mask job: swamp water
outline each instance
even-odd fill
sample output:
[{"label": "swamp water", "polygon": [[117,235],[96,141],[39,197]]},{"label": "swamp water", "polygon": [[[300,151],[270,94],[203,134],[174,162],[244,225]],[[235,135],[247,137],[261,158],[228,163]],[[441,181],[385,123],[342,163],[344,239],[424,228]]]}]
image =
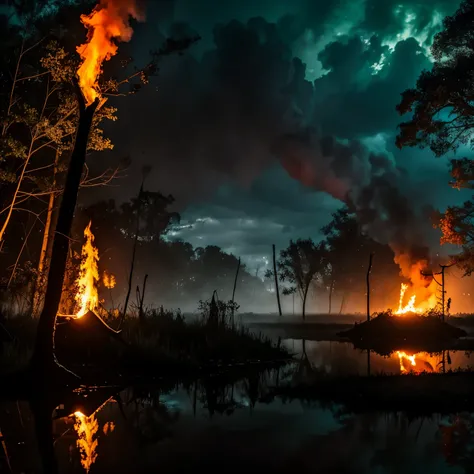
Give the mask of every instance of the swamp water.
[{"label": "swamp water", "polygon": [[[231,382],[212,377],[198,382],[164,388],[164,384],[126,388],[100,396],[100,390],[83,397],[83,405],[60,404],[53,413],[52,438],[60,473],[112,473],[117,474],[210,472],[229,473],[261,472],[336,473],[404,473],[474,473],[474,413],[457,413],[419,417],[393,412],[349,413],[342,405],[295,399],[291,401],[272,395],[271,391],[277,384],[294,384],[302,359],[307,360],[316,372],[335,377],[356,374],[365,376],[367,372],[367,353],[354,349],[347,343],[285,340],[284,344],[296,355],[296,362],[277,370],[250,373],[242,379]],[[0,402],[0,473],[43,473],[44,456],[34,430],[34,420],[29,404],[24,402]],[[413,365],[412,354],[385,356],[370,354],[371,373],[399,373],[424,367],[436,372],[468,368],[471,362],[469,353],[451,352],[437,355],[416,354]]]}]

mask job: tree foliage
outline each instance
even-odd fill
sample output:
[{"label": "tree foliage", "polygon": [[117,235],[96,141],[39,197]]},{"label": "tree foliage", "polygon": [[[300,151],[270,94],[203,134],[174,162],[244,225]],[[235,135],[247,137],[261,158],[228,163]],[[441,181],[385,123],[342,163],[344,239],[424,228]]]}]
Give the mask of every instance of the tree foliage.
[{"label": "tree foliage", "polygon": [[388,246],[376,242],[363,232],[355,216],[345,206],[334,213],[331,222],[322,229],[327,249],[328,270],[325,275],[326,286],[340,296],[348,296],[352,293],[364,295],[366,291],[365,278],[370,254],[374,254],[375,260],[373,271],[373,280],[378,282],[374,285],[374,290],[381,295],[387,292],[391,292],[391,283],[397,281],[399,270],[394,261],[394,254]]},{"label": "tree foliage", "polygon": [[[18,0],[11,0],[5,14],[0,16],[1,31],[0,60],[0,257],[3,269],[2,284],[11,287],[12,279],[23,266],[31,270],[37,266],[37,271],[29,274],[30,280],[41,279],[39,267],[46,271],[47,265],[41,264],[45,242],[41,240],[45,223],[51,221],[51,214],[57,207],[56,199],[61,195],[66,171],[75,136],[78,114],[77,105],[71,81],[75,74],[80,61],[75,48],[84,41],[86,31],[79,20],[81,13],[89,12],[96,2],[77,0],[67,2]],[[180,53],[199,38],[176,39],[166,39],[151,52],[147,63],[138,66],[121,52],[109,62],[98,83],[102,95],[110,100],[101,106],[95,115],[87,149],[90,154],[112,149],[114,145],[104,133],[102,127],[105,121],[117,120],[117,110],[113,102],[115,98],[134,94],[150,82],[151,77],[157,75],[161,58],[173,53]],[[113,168],[101,169],[100,164],[92,162],[93,166],[86,165],[80,186],[87,187],[108,184],[127,163],[122,163]],[[140,222],[144,232],[164,196],[149,193],[143,197],[148,222]],[[55,233],[49,231],[44,233],[45,238]],[[133,202],[128,214],[133,214]]]},{"label": "tree foliage", "polygon": [[[238,258],[213,245],[195,248],[188,242],[169,240],[166,235],[179,221],[179,215],[169,209],[174,201],[173,196],[164,196],[157,192],[144,191],[143,195],[154,204],[149,208],[145,207],[145,213],[141,212],[143,218],[140,226],[136,260],[134,285],[139,284],[146,273],[149,277],[147,286],[155,302],[167,306],[187,306],[191,302],[193,308],[198,300],[208,300],[216,289],[219,300],[227,300],[231,298]],[[79,209],[75,223],[74,235],[77,240],[75,247],[79,248],[84,227],[91,220],[96,245],[99,250],[99,267],[102,275],[105,270],[115,276],[117,284],[112,292],[114,301],[122,303],[127,286],[127,278],[132,248],[136,230],[136,220],[137,200],[135,198],[119,205],[112,200],[102,201]],[[241,265],[237,287],[237,301],[247,301],[256,296],[261,299],[265,297],[266,292],[262,281],[248,272],[245,265]],[[102,288],[102,292],[107,304],[111,304],[109,291]]]},{"label": "tree foliage", "polygon": [[[411,114],[410,119],[400,124],[400,131],[396,143],[399,148],[409,146],[428,147],[439,157],[450,152],[455,153],[462,148],[470,150],[474,148],[473,133],[474,119],[474,4],[471,0],[464,0],[457,11],[444,19],[442,31],[436,35],[432,47],[432,53],[435,61],[431,71],[422,71],[415,88],[403,91],[401,103],[396,107],[400,114]],[[472,202],[468,201],[462,206],[451,206],[444,215],[440,215],[438,226],[443,231],[442,243],[449,243],[462,246],[462,252],[456,257],[468,274],[474,269],[474,260],[471,256],[474,252],[473,243],[471,237],[474,233],[474,224],[472,220]],[[474,161],[466,156],[451,160],[452,187],[474,189]]]},{"label": "tree foliage", "polygon": [[400,124],[400,132],[397,138],[397,144],[400,148],[406,146],[428,147],[438,156],[457,150],[462,144],[472,147],[472,128],[474,124],[474,111],[472,100],[474,93],[473,79],[474,71],[473,59],[474,49],[474,4],[468,0],[464,0],[455,15],[444,18],[444,30],[435,36],[431,51],[435,60],[432,70],[422,72],[417,82],[416,87],[403,92],[401,101],[397,108],[400,114],[412,113],[411,119]]}]

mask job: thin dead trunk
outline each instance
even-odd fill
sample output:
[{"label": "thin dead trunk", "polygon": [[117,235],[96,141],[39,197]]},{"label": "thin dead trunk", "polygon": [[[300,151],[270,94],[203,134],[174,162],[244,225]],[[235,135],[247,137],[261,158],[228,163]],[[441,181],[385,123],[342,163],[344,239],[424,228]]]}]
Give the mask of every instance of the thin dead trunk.
[{"label": "thin dead trunk", "polygon": [[334,286],[334,279],[332,279],[330,284],[329,291],[329,301],[328,314],[331,314],[332,308],[332,298]]},{"label": "thin dead trunk", "polygon": [[36,218],[27,234],[26,234],[21,248],[18,254],[14,265],[9,279],[7,284],[7,288],[9,288],[11,284],[15,277],[17,268],[24,250],[27,244],[29,238],[36,224]]},{"label": "thin dead trunk", "polygon": [[80,113],[78,126],[74,148],[72,152],[60,207],[56,229],[53,240],[53,247],[48,275],[43,309],[39,320],[32,362],[35,368],[39,368],[42,375],[46,375],[49,368],[54,366],[57,362],[54,350],[54,338],[57,312],[60,303],[69,247],[70,234],[77,200],[78,191],[85,162],[88,139],[94,114],[99,104],[98,98],[89,106],[85,106],[84,98],[76,82],[77,95]]},{"label": "thin dead trunk", "polygon": [[147,280],[148,278],[148,274],[146,274],[144,278],[143,286],[140,299],[139,314],[139,321],[142,322],[143,322],[144,317],[143,312],[143,306],[145,293]]},{"label": "thin dead trunk", "polygon": [[345,299],[345,292],[342,297],[340,308],[339,315],[341,315],[344,307]]},{"label": "thin dead trunk", "polygon": [[45,274],[47,270],[47,262],[48,250],[50,246],[53,212],[56,200],[55,192],[57,169],[59,154],[58,150],[56,150],[53,174],[53,179],[52,190],[49,197],[45,227],[43,235],[42,245],[37,270],[37,279],[33,296],[32,311],[32,317],[38,317],[40,312],[44,292],[45,280]]},{"label": "thin dead trunk", "polygon": [[22,166],[11,202],[4,210],[8,209],[5,219],[0,230],[0,241],[4,241],[4,236],[10,222],[17,200],[25,175],[27,169],[31,158],[32,157],[34,145],[36,141],[37,136],[35,131],[32,135],[29,148],[26,157]]},{"label": "thin dead trunk", "polygon": [[[0,242],[3,242],[6,230],[9,224],[16,205],[18,196],[25,177],[26,171],[32,157],[35,152],[34,148],[39,135],[38,132],[38,124],[30,129],[31,136],[28,150],[18,178],[11,202],[5,210],[8,209],[5,219],[0,229]],[[12,111],[12,107],[16,101],[14,96],[20,70],[20,64],[25,53],[26,53],[36,46],[38,43],[25,50],[23,41],[16,66],[9,98],[9,104],[6,112],[6,116],[9,117]],[[49,84],[43,104],[41,114],[39,118],[41,121],[49,96]],[[2,137],[5,137],[8,130],[8,120],[5,120],[2,129]]]},{"label": "thin dead trunk", "polygon": [[373,257],[373,253],[371,253],[369,259],[369,264],[366,277],[367,291],[367,321],[370,321],[370,274],[372,269]]},{"label": "thin dead trunk", "polygon": [[123,310],[119,324],[119,330],[126,316],[132,285],[133,276],[136,253],[137,244],[140,225],[140,208],[141,198],[143,191],[144,180],[142,183],[138,195],[138,201],[137,216],[136,229],[133,246],[131,263],[129,276],[128,283],[128,288]]},{"label": "thin dead trunk", "polygon": [[241,260],[239,256],[238,263],[234,283],[232,297],[232,328],[234,328],[234,308],[235,294],[238,277],[241,263]]},{"label": "thin dead trunk", "polygon": [[275,282],[275,288],[277,299],[279,314],[279,316],[282,316],[281,304],[280,299],[278,282],[278,278],[276,260],[276,253],[275,244],[272,245],[273,257],[274,278]]},{"label": "thin dead trunk", "polygon": [[305,312],[305,309],[307,297],[308,292],[309,288],[309,284],[308,284],[305,289],[303,298],[302,307],[302,318],[304,322],[306,318]]}]

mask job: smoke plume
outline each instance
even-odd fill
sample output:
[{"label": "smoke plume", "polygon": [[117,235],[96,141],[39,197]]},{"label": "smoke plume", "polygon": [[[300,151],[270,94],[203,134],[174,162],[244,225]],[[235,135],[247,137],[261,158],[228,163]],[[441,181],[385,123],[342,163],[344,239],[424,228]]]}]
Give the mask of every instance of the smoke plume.
[{"label": "smoke plume", "polygon": [[[130,109],[121,113],[134,119],[134,134],[124,133],[127,142],[118,147],[153,161],[157,184],[167,192],[170,181],[177,181],[170,190],[182,204],[208,198],[218,185],[230,180],[246,185],[278,159],[290,175],[308,187],[326,192],[351,208],[356,214],[364,230],[375,240],[392,246],[404,277],[413,279],[418,267],[429,265],[432,234],[429,212],[410,183],[410,176],[395,161],[390,152],[374,152],[352,133],[336,134],[330,127],[337,112],[345,123],[352,124],[362,138],[364,122],[369,123],[366,136],[373,136],[373,123],[380,119],[389,129],[381,129],[393,138],[396,122],[395,103],[384,104],[383,111],[390,119],[378,117],[378,107],[366,111],[359,106],[359,116],[344,117],[344,104],[338,104],[338,111],[330,110],[332,96],[356,97],[371,98],[377,94],[397,100],[402,89],[412,85],[423,58],[421,48],[413,38],[401,42],[395,48],[380,77],[370,76],[370,68],[382,47],[380,41],[361,41],[359,34],[349,38],[339,38],[320,53],[319,57],[325,59],[324,67],[333,71],[311,83],[308,79],[305,64],[293,55],[287,22],[269,23],[261,17],[243,23],[235,21],[214,28],[214,46],[200,57],[190,54],[169,61],[162,69],[156,94],[151,98],[146,91],[129,104]],[[413,77],[400,78],[400,71],[405,70],[408,63]],[[367,74],[363,87],[355,83],[363,74]],[[347,48],[355,44],[354,50],[348,62]],[[341,89],[330,82],[346,80]],[[331,118],[329,125],[325,118],[328,114]]]}]

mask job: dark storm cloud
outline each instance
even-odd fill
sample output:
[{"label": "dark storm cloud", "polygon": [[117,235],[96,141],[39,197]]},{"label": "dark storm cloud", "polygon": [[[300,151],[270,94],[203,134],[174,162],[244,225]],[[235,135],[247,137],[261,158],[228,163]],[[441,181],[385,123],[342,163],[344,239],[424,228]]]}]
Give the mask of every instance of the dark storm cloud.
[{"label": "dark storm cloud", "polygon": [[366,0],[365,5],[365,18],[360,26],[366,30],[375,32],[382,36],[396,37],[397,34],[402,34],[407,28],[411,28],[410,34],[415,35],[427,35],[430,37],[439,30],[439,23],[443,17],[454,12],[459,4],[459,2],[448,0],[421,0],[415,1],[411,0]]},{"label": "dark storm cloud", "polygon": [[[452,7],[451,2],[381,2],[377,1],[341,2],[319,1],[194,2],[176,1],[173,18],[180,21],[168,30],[181,37],[186,31],[203,35],[203,42],[183,56],[164,61],[156,88],[145,89],[120,107],[119,135],[114,140],[121,152],[129,152],[136,165],[151,163],[154,169],[147,185],[175,194],[182,211],[191,203],[196,203],[184,216],[203,232],[203,224],[197,221],[200,213],[210,215],[221,222],[227,218],[228,229],[238,226],[238,215],[250,215],[264,236],[278,229],[301,235],[310,230],[315,233],[334,209],[333,200],[319,213],[306,204],[319,195],[310,190],[323,190],[343,202],[353,205],[364,223],[382,241],[394,240],[405,245],[419,241],[420,218],[438,193],[431,190],[419,197],[409,152],[393,153],[392,143],[398,118],[394,109],[402,90],[413,85],[421,69],[428,67],[427,47],[440,19],[433,13]],[[305,185],[288,192],[289,182],[280,175],[254,189],[254,181],[276,163],[279,159],[289,174]],[[383,147],[375,152],[364,140],[382,134],[385,138]],[[438,169],[436,182],[446,186],[447,176]],[[319,69],[309,70],[305,62],[319,62]],[[160,19],[148,16],[148,24],[160,24]],[[142,42],[136,47],[140,52],[150,49]],[[399,235],[398,226],[409,230],[408,235]],[[316,216],[311,226],[305,226],[312,214]],[[221,194],[223,189],[232,190],[226,197]],[[244,246],[251,253],[250,242]],[[424,154],[425,163],[432,158]]]},{"label": "dark storm cloud", "polygon": [[[413,85],[422,69],[430,68],[430,64],[416,40],[412,38],[397,44],[393,53],[389,53],[388,46],[382,47],[379,39],[373,36],[370,46],[366,49],[361,39],[355,37],[329,44],[320,55],[324,68],[331,70],[328,74],[315,81],[316,107],[315,118],[326,132],[344,137],[365,136],[385,132],[393,132],[400,120],[395,108],[400,99],[400,92]],[[371,74],[371,67],[383,52],[387,57],[387,63],[378,74]]]},{"label": "dark storm cloud", "polygon": [[311,237],[316,239],[320,238],[320,227],[328,221],[331,215],[341,204],[322,191],[318,193],[302,185],[298,181],[291,178],[281,166],[277,165],[269,169],[256,179],[246,191],[237,185],[224,185],[219,188],[214,199],[209,202],[192,205],[185,211],[181,225],[174,228],[172,238],[180,238],[189,241],[196,246],[206,245],[210,242],[221,247],[225,250],[240,256],[253,268],[266,264],[271,243],[279,249],[286,247],[289,240],[301,237]]},{"label": "dark storm cloud", "polygon": [[160,184],[178,186],[181,201],[194,199],[213,192],[217,185],[228,179],[248,184],[274,160],[270,152],[271,144],[283,133],[291,129],[292,107],[293,98],[284,91],[292,74],[292,52],[280,39],[276,26],[258,18],[243,24],[236,21],[214,28],[214,49],[197,59],[190,54],[169,60],[164,64],[156,92],[148,88],[126,105],[130,108],[121,112],[133,132],[121,146],[128,148],[134,154],[145,153],[147,159],[154,162],[156,178]]}]

